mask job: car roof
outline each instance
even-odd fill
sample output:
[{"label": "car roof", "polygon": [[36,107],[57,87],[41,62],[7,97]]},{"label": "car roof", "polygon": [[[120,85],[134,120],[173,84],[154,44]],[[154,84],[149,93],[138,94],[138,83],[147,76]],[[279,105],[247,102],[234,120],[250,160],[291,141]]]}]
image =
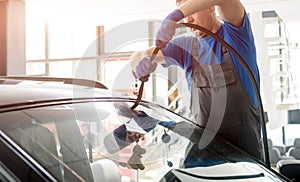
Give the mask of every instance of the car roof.
[{"label": "car roof", "polygon": [[[10,105],[21,103],[31,103],[39,101],[55,101],[65,99],[65,100],[70,99],[68,100],[79,98],[112,97],[112,92],[107,89],[107,87],[99,82],[89,80],[68,78],[61,78],[39,77],[0,77],[0,107],[4,107]],[[128,98],[129,95],[121,93],[117,96],[122,96]]]}]

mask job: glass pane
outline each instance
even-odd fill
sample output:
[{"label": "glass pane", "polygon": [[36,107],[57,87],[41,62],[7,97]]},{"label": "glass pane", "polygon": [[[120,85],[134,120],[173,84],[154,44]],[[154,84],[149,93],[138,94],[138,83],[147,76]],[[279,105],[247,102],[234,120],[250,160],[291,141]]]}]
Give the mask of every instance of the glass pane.
[{"label": "glass pane", "polygon": [[49,65],[49,76],[62,77],[72,77],[74,74],[74,70],[76,66],[76,62],[70,61],[59,61],[57,62],[50,62]]},{"label": "glass pane", "polygon": [[91,181],[92,176],[88,161],[84,150],[80,147],[84,143],[80,143],[81,137],[79,130],[74,123],[75,119],[74,114],[72,110],[65,109],[65,107],[57,107],[55,108],[50,108],[29,110],[4,114],[0,115],[0,120],[6,120],[9,124],[1,126],[1,130],[14,140],[18,144],[56,178],[60,181],[66,180],[67,181],[80,181],[84,180]]},{"label": "glass pane", "polygon": [[280,28],[278,24],[276,23],[272,23],[274,24],[266,24],[265,26],[265,30],[264,34],[266,38],[276,37],[280,37]]},{"label": "glass pane", "polygon": [[0,179],[4,181],[6,180],[12,182],[17,182],[21,180],[19,179],[14,175],[12,171],[10,171],[0,160]]},{"label": "glass pane", "polygon": [[133,81],[135,79],[134,78],[131,73],[130,69],[131,69],[129,62],[129,60],[124,60],[120,61],[116,60],[111,60],[113,61],[105,61],[105,65],[104,63],[105,69],[105,80],[104,84],[109,88],[111,88],[114,90],[123,90],[130,89],[131,84],[129,80]]},{"label": "glass pane", "polygon": [[[49,21],[49,58],[53,59],[62,58],[78,58],[86,56],[91,56],[96,57],[96,44],[97,46],[96,37],[96,30],[95,26],[90,26],[86,24],[81,23],[78,27],[78,22],[74,22],[74,20],[65,18],[61,20],[55,19]],[[66,22],[68,23],[68,26],[65,26]]]},{"label": "glass pane", "polygon": [[32,14],[28,12],[26,14],[26,60],[40,60],[45,59],[45,21],[42,17],[36,16],[34,13]]},{"label": "glass pane", "polygon": [[141,50],[145,50],[149,45],[149,40],[148,21],[142,20],[139,21],[132,21],[127,23],[121,24],[120,23],[116,24],[114,22],[108,23],[105,24],[104,41],[104,53],[124,52]]},{"label": "glass pane", "polygon": [[46,63],[40,62],[42,63],[37,62],[33,63],[35,62],[31,63],[29,61],[26,65],[26,75],[45,75],[46,73]]},{"label": "glass pane", "polygon": [[[60,181],[90,181],[94,180],[107,181],[114,179],[125,182],[134,180],[149,181],[157,181],[173,169],[185,168],[190,173],[199,173],[204,175],[222,168],[230,167],[232,176],[241,174],[239,168],[245,169],[244,174],[257,174],[266,172],[261,166],[256,164],[254,160],[248,157],[241,151],[217,139],[213,139],[210,144],[201,148],[198,144],[200,136],[204,135],[203,130],[180,116],[166,110],[159,106],[143,102],[133,111],[129,108],[133,103],[126,102],[129,100],[119,100],[116,95],[114,103],[108,95],[101,100],[96,99],[95,102],[90,102],[31,109],[0,114],[0,119],[7,122],[0,122],[0,129],[13,140]],[[220,175],[229,176],[224,173]],[[250,173],[250,168],[254,170]]]},{"label": "glass pane", "polygon": [[[93,169],[103,163],[114,166],[118,173],[131,179],[135,179],[135,170],[130,169],[128,163],[133,154],[133,148],[140,147],[145,151],[139,165],[147,167],[145,173],[159,173],[161,176],[169,170],[166,160],[172,160],[172,165],[179,167],[185,152],[185,147],[181,147],[188,144],[188,140],[173,132],[165,129],[162,125],[156,125],[156,122],[149,128],[140,127],[136,125],[130,126],[130,131],[133,133],[143,132],[144,137],[137,143],[125,138],[120,138],[125,146],[113,145],[109,143],[114,136],[113,131],[123,126],[128,122],[129,118],[116,114],[116,109],[113,103],[100,102],[53,107],[32,109],[5,114],[0,114],[0,120],[6,120],[8,124],[1,126],[1,129],[34,158],[58,179],[73,180],[83,179],[88,180],[94,175],[96,179]],[[169,122],[172,124],[180,118],[169,114],[158,108],[138,107],[157,120]],[[169,144],[163,143],[160,137],[167,133],[171,136]],[[139,172],[144,174],[144,171]]]},{"label": "glass pane", "polygon": [[286,133],[285,131],[286,137],[285,135],[286,139],[286,146],[293,146],[294,144],[294,139],[296,138],[300,138],[299,129],[300,131],[300,125],[298,124],[289,124],[285,126],[285,129]]}]

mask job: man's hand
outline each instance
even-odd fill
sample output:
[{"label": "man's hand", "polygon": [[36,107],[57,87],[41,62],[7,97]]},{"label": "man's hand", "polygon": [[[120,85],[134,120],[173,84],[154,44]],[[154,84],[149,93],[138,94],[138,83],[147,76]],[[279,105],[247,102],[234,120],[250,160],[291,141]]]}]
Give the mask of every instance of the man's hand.
[{"label": "man's hand", "polygon": [[150,60],[150,58],[146,57],[144,58],[143,59],[139,61],[138,65],[136,66],[135,73],[136,77],[140,80],[145,82],[148,81],[148,78],[150,74],[151,73],[156,69],[157,65],[157,63],[153,61]]},{"label": "man's hand", "polygon": [[177,22],[183,18],[184,18],[184,16],[183,14],[179,9],[175,10],[166,17],[163,21],[157,33],[156,38],[156,47],[158,47],[160,49],[164,48],[166,45],[172,38],[175,33],[176,26],[176,22]]}]

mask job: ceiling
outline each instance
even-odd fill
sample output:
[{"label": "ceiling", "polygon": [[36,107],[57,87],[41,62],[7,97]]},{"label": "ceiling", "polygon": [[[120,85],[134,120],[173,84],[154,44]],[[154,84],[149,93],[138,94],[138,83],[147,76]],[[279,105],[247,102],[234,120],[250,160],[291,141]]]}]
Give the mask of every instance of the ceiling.
[{"label": "ceiling", "polygon": [[[86,13],[105,12],[110,15],[129,15],[150,14],[154,14],[158,13],[161,14],[166,11],[175,8],[175,0],[105,0],[107,1],[101,0],[26,0],[26,2],[37,5],[42,5],[48,9],[55,8],[59,11],[61,9],[74,12],[77,11],[85,12]],[[285,19],[290,20],[297,21],[298,16],[296,15],[299,14],[298,8],[300,4],[300,0],[241,0],[245,6],[248,11],[268,10],[273,9],[277,10]]]},{"label": "ceiling", "polygon": [[288,34],[289,32],[290,41],[296,43],[300,44],[300,37],[298,31],[300,27],[300,13],[299,9],[300,5],[300,1],[298,0],[242,0],[248,12],[266,11],[273,10],[274,10],[283,21],[287,28]]},{"label": "ceiling", "polygon": [[285,21],[288,23],[299,23],[300,21],[299,19],[300,15],[299,6],[300,8],[300,1],[298,0],[242,0],[249,12],[250,11],[260,11],[271,10],[275,10],[280,17]]},{"label": "ceiling", "polygon": [[[98,0],[26,0],[26,5],[30,11],[35,17],[44,15],[47,16],[51,16],[56,15],[57,17],[62,18],[61,14],[72,17],[83,18],[88,18],[93,20],[100,24],[113,23],[120,24],[125,21],[131,21],[139,19],[163,19],[167,14],[169,12],[175,8],[175,0]],[[275,10],[280,17],[282,18],[289,28],[292,33],[293,34],[297,34],[296,27],[300,27],[300,13],[299,9],[300,5],[300,0],[241,0],[248,12]]]}]

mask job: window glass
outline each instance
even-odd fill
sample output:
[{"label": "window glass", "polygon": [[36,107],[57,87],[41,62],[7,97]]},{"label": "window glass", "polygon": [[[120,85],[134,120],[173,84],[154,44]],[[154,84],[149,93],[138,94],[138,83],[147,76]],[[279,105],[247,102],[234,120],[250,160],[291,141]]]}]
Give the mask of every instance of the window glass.
[{"label": "window glass", "polygon": [[300,124],[289,124],[285,126],[286,142],[286,146],[293,146],[294,144],[294,139],[296,138],[300,138],[300,133],[299,135],[300,128]]},{"label": "window glass", "polygon": [[26,65],[26,74],[29,75],[45,75],[46,71],[46,63],[42,62],[37,62],[39,63],[35,62],[31,63],[32,62],[27,62]]},{"label": "window glass", "polygon": [[2,180],[6,179],[5,180],[12,182],[15,182],[20,181],[5,165],[0,161],[0,179]]},{"label": "window glass", "polygon": [[280,34],[280,28],[277,26],[279,25],[274,23],[274,24],[269,23],[271,24],[265,24],[265,29],[264,36],[267,38],[278,37],[282,36]]},{"label": "window glass", "polygon": [[6,134],[19,145],[57,179],[62,182],[64,179],[69,181],[80,180],[92,180],[92,174],[86,159],[86,152],[80,148],[81,142],[81,136],[78,127],[74,124],[75,118],[72,110],[61,107],[56,108],[49,108],[29,110],[5,114],[0,115],[1,120],[6,120],[9,124],[1,127]]},{"label": "window glass", "polygon": [[[8,124],[2,126],[4,133],[10,137],[36,160],[46,169],[59,180],[89,180],[97,177],[94,171],[97,165],[109,162],[116,169],[118,173],[133,179],[136,174],[136,170],[130,170],[128,164],[129,160],[133,155],[134,148],[140,147],[140,150],[145,151],[139,165],[147,166],[147,172],[157,173],[158,170],[161,176],[169,170],[167,163],[168,159],[172,161],[173,165],[180,166],[186,150],[184,146],[188,145],[188,140],[173,132],[166,129],[162,125],[157,125],[156,121],[166,121],[166,123],[172,124],[180,118],[175,115],[171,115],[158,108],[150,108],[146,105],[137,107],[156,119],[143,126],[138,125],[129,118],[122,115],[117,114],[116,106],[121,104],[108,102],[95,102],[93,103],[87,103],[40,108],[1,114],[0,120],[6,120]],[[117,132],[123,132],[133,134],[140,133],[139,137],[140,141],[137,143],[128,136],[124,138],[114,134]],[[167,133],[171,136],[169,144],[163,143],[161,137]],[[125,123],[127,128],[123,131]]]},{"label": "window glass", "polygon": [[[87,56],[96,56],[96,26],[91,26],[83,22],[79,24],[72,19],[64,17],[65,18],[49,20],[48,24],[49,30],[49,58],[53,59],[64,58],[73,58]],[[85,55],[87,51],[89,55]]]},{"label": "window glass", "polygon": [[26,60],[38,60],[45,59],[45,21],[43,17],[34,15],[35,14],[27,13],[26,16]]},{"label": "window glass", "polygon": [[[0,129],[55,177],[60,181],[105,181],[111,181],[111,178],[124,181],[137,179],[155,181],[161,178],[173,168],[186,168],[195,169],[195,173],[228,166],[238,169],[242,166],[248,169],[255,166],[255,174],[264,171],[254,160],[248,157],[241,151],[220,140],[212,139],[209,144],[201,147],[198,144],[200,136],[204,135],[203,130],[178,115],[166,110],[159,106],[142,101],[133,113],[130,107],[133,103],[125,102],[115,95],[113,103],[110,97],[90,102],[36,108],[0,114],[0,120],[5,122],[0,122]],[[241,174],[233,170],[232,175]],[[211,135],[207,133],[206,138]]]}]

